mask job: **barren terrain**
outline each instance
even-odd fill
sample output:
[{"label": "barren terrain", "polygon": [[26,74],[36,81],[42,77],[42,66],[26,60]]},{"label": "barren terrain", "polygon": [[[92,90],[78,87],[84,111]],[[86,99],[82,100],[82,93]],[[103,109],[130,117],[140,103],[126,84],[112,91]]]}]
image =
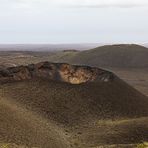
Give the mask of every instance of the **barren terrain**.
[{"label": "barren terrain", "polygon": [[[69,148],[67,147],[80,148],[132,148],[147,147],[148,135],[148,70],[146,64],[146,58],[147,48],[142,47],[141,59],[145,66],[135,67],[128,66],[128,61],[126,68],[124,63],[119,62],[120,66],[114,61],[115,65],[101,66],[98,59],[98,64],[92,63],[89,59],[85,63],[86,53],[91,52],[87,54],[91,60],[95,54],[96,58],[95,61],[96,63],[100,53],[93,53],[93,51],[98,52],[100,50],[80,51],[74,50],[34,52],[32,51],[0,51],[0,147],[17,148],[34,148]],[[104,55],[105,59],[106,60],[122,54],[121,54],[121,46],[116,46],[114,53],[114,48],[112,48],[112,54],[108,54],[109,46]],[[133,53],[135,45],[132,45],[132,51],[130,52],[131,58],[129,61],[134,57]],[[141,46],[136,46],[137,56],[138,57]],[[74,61],[75,57],[77,59],[81,54],[82,61]],[[67,64],[65,64],[65,62],[76,64],[78,66]],[[126,53],[124,56],[129,52],[126,49]],[[90,66],[83,66],[81,65],[92,65]],[[42,62],[44,61],[51,61],[49,62]],[[52,63],[54,62],[61,62],[59,63]],[[122,46],[127,48],[128,46]],[[120,52],[118,53],[118,48]]]}]

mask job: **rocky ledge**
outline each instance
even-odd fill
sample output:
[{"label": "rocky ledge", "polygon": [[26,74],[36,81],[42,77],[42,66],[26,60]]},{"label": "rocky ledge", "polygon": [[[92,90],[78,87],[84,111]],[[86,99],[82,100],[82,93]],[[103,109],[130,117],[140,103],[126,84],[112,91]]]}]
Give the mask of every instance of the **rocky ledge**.
[{"label": "rocky ledge", "polygon": [[98,68],[86,66],[82,66],[72,65],[64,63],[55,63],[45,62],[41,62],[41,63],[26,65],[28,66],[21,66],[5,68],[1,68],[0,71],[0,82],[2,83],[14,81],[27,80],[37,78],[37,77],[44,78],[57,81],[67,82],[73,84],[78,84],[88,82],[98,81],[103,82],[108,82],[114,80],[114,79],[116,76],[112,73]]}]

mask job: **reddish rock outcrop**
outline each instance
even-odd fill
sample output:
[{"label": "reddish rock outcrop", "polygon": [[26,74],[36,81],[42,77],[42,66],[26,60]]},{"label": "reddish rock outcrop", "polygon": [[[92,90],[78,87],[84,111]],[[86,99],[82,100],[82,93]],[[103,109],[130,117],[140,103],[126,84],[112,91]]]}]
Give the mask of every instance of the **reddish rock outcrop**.
[{"label": "reddish rock outcrop", "polygon": [[73,84],[78,84],[88,82],[98,81],[105,82],[112,81],[116,76],[112,73],[98,68],[86,66],[81,66],[71,65],[63,63],[56,63],[44,62],[40,62],[42,63],[32,64],[31,64],[27,66],[22,66],[6,68],[7,69],[1,68],[0,71],[0,80],[1,84],[3,82],[16,81],[32,79],[37,77],[44,78],[57,81],[67,82]]}]

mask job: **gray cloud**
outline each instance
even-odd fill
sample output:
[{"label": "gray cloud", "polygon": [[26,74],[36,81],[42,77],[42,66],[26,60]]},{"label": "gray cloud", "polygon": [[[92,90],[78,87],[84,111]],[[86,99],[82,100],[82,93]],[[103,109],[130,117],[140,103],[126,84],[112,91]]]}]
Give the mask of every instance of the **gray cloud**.
[{"label": "gray cloud", "polygon": [[83,0],[64,0],[7,0],[3,1],[0,1],[0,7],[4,7],[4,6],[8,7],[15,6],[32,6],[32,7],[36,5],[37,6],[38,4],[41,8],[43,6],[45,7],[53,5],[59,7],[59,6],[65,8],[108,8],[112,7],[117,8],[126,8],[143,7],[147,7],[148,5],[148,1],[144,0],[136,0],[132,1],[124,0],[109,0],[111,1],[103,0],[87,0],[89,1]]},{"label": "gray cloud", "polygon": [[62,7],[69,8],[128,8],[143,7],[148,7],[148,4],[98,4],[100,5],[97,4],[95,5],[62,5]]}]

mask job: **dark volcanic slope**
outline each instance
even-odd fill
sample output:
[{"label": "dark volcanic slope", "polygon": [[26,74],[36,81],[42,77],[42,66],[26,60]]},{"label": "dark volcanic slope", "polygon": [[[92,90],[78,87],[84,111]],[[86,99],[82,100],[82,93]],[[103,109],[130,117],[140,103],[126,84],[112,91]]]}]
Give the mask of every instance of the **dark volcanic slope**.
[{"label": "dark volcanic slope", "polygon": [[[148,140],[147,132],[148,128],[146,123],[148,114],[148,98],[144,96],[131,87],[129,86],[113,74],[103,70],[95,68],[78,66],[74,66],[67,64],[57,64],[45,62],[46,63],[40,63],[36,65],[29,65],[37,68],[37,70],[32,72],[26,67],[16,67],[17,70],[11,74],[11,83],[2,83],[0,86],[0,122],[0,142],[13,143],[19,145],[23,145],[54,148],[62,148],[72,146],[76,148],[80,146],[84,148],[88,147],[97,146],[101,144],[115,144],[136,143]],[[9,80],[8,72],[6,76],[1,71],[1,80]],[[118,120],[118,122],[110,124],[109,120]],[[107,126],[98,123],[102,121],[106,122]],[[59,78],[59,75],[64,65],[64,69]],[[57,69],[51,69],[51,65],[55,68]],[[79,136],[75,133],[75,132],[79,132]],[[19,72],[21,68],[23,71]],[[126,119],[125,122],[121,120]],[[93,124],[97,122],[97,125]],[[79,141],[76,141],[77,137]],[[85,124],[85,129],[83,129]],[[56,78],[58,78],[56,82]]]},{"label": "dark volcanic slope", "polygon": [[[131,117],[142,117],[148,115],[148,99],[132,88],[123,82],[119,80],[115,80],[114,82],[103,83],[91,83],[85,84],[87,83],[77,85],[73,85],[66,83],[56,82],[48,80],[39,80],[31,80],[20,82],[11,83],[8,85],[3,85],[3,91],[4,95],[19,103],[23,104],[32,110],[39,112],[58,122],[70,125],[77,123],[77,124],[82,120],[86,120],[95,118],[100,119],[108,118]],[[15,87],[13,89],[14,83]]]},{"label": "dark volcanic slope", "polygon": [[96,66],[101,67],[108,67],[127,68],[131,68],[129,67],[136,68],[147,68],[148,66],[148,48],[141,46],[132,44],[130,45],[122,44],[120,45],[109,45],[100,47],[85,51],[80,52],[71,58],[70,62],[72,63],[79,64],[83,64]]}]

